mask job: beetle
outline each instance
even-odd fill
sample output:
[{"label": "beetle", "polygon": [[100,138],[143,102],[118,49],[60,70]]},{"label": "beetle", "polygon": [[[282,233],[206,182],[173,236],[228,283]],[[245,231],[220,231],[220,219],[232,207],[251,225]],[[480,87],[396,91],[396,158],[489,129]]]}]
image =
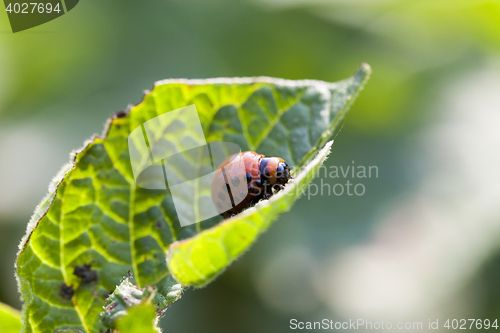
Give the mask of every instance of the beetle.
[{"label": "beetle", "polygon": [[[276,192],[284,189],[284,185],[292,178],[290,172],[290,167],[282,158],[276,157],[270,157],[251,151],[247,151],[231,156],[219,165],[215,172],[211,182],[212,200],[219,214],[226,218],[239,213],[245,209],[252,206],[262,199],[268,199]],[[245,192],[244,185],[247,189]],[[240,161],[237,163],[233,161]]]}]

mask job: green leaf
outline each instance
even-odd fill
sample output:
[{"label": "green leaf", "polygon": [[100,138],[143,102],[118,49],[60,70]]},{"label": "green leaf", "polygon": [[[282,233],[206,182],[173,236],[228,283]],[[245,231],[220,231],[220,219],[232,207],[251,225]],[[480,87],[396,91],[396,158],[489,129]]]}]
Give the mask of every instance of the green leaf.
[{"label": "green leaf", "polygon": [[151,302],[156,293],[155,287],[147,286],[144,288],[140,288],[134,285],[129,281],[130,276],[127,276],[116,288],[114,292],[107,298],[104,307],[105,311],[101,313],[103,324],[107,327],[113,329],[115,328],[116,321],[125,316],[126,316],[127,312],[131,307],[143,304],[147,305],[151,305]]},{"label": "green leaf", "polygon": [[7,305],[0,302],[0,333],[18,333],[21,329],[22,324],[21,323],[21,313]]},{"label": "green leaf", "polygon": [[131,309],[140,305],[154,305],[154,313],[161,314],[162,310],[166,307],[166,303],[170,303],[180,297],[182,290],[181,284],[176,284],[176,288],[172,288],[168,296],[172,298],[169,302],[162,294],[157,292],[157,287],[146,286],[145,288],[139,288],[130,282],[130,275],[128,275],[123,280],[116,288],[114,292],[108,297],[104,305],[104,310],[101,314],[103,323],[107,328],[116,329],[116,322],[119,321],[129,313]]},{"label": "green leaf", "polygon": [[[144,288],[140,288],[129,282],[130,275],[129,274],[108,298],[105,304],[105,310],[102,315],[105,326],[121,333],[159,333],[158,323],[159,315],[162,311],[162,302],[157,296],[164,297],[157,293],[156,287],[147,286]],[[179,298],[182,288],[178,285],[179,287],[174,297]]]},{"label": "green leaf", "polygon": [[157,326],[158,319],[156,315],[155,308],[152,304],[148,305],[141,304],[133,307],[129,310],[127,315],[120,319],[117,326],[120,333],[159,333],[160,331]]},{"label": "green leaf", "polygon": [[[94,136],[83,148],[72,155],[71,162],[63,168],[50,185],[48,195],[37,208],[28,225],[26,235],[21,242],[16,266],[19,285],[23,300],[23,332],[52,332],[65,329],[75,329],[84,332],[99,332],[106,329],[101,320],[100,313],[106,299],[129,270],[134,276],[131,282],[139,287],[154,286],[158,295],[156,307],[161,310],[179,297],[179,286],[169,271],[184,285],[205,285],[251,244],[279,213],[290,208],[300,191],[309,181],[329,150],[329,140],[370,73],[369,65],[363,64],[351,78],[337,83],[307,80],[299,81],[265,78],[186,80],[169,80],[158,82],[141,103],[128,111],[115,114],[109,121],[102,137]],[[253,150],[266,155],[283,157],[294,169],[295,179],[284,192],[220,224],[217,218],[184,227],[180,226],[170,191],[144,189],[136,185],[130,161],[128,139],[133,130],[157,116],[192,104],[196,106],[206,141],[236,142],[243,150]],[[179,121],[179,129],[186,125]]]}]

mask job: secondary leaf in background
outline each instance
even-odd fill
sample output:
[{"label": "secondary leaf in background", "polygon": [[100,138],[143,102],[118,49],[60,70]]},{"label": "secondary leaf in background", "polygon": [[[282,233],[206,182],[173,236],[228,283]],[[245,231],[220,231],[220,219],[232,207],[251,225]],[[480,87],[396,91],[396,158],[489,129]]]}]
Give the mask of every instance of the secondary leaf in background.
[{"label": "secondary leaf in background", "polygon": [[107,327],[112,329],[116,328],[116,322],[121,320],[128,314],[130,313],[131,308],[142,305],[146,306],[153,305],[153,312],[160,314],[167,304],[179,298],[182,291],[181,285],[177,284],[175,288],[172,288],[168,295],[172,300],[165,300],[165,298],[162,294],[157,292],[157,287],[146,286],[145,288],[140,288],[134,285],[130,281],[130,275],[127,275],[117,287],[113,293],[106,299],[104,306],[104,310],[101,315],[103,324]]},{"label": "secondary leaf in background", "polygon": [[140,304],[142,305],[135,306],[129,309],[128,314],[122,318],[118,320],[117,328],[120,333],[159,333],[160,331],[157,326],[158,318],[155,311],[155,307],[152,305]]},{"label": "secondary leaf in background", "polygon": [[0,333],[18,333],[21,329],[21,313],[18,311],[0,302]]},{"label": "secondary leaf in background", "polygon": [[[162,295],[161,308],[178,299],[170,295],[178,291],[178,284],[171,276],[166,260],[170,245],[178,240],[187,240],[172,247],[178,253],[170,255],[170,263],[175,269],[179,279],[189,284],[201,285],[206,283],[245,249],[258,234],[281,212],[289,208],[295,196],[278,196],[272,202],[264,203],[234,219],[215,226],[213,222],[180,227],[169,191],[142,189],[135,184],[130,163],[127,138],[131,132],[145,122],[167,112],[195,104],[207,142],[220,141],[237,143],[243,150],[254,150],[265,155],[282,157],[294,168],[305,166],[328,140],[356,95],[368,77],[370,70],[367,65],[362,65],[352,78],[336,83],[306,80],[302,81],[262,78],[189,80],[169,80],[158,82],[140,104],[125,112],[120,112],[111,118],[102,137],[94,137],[79,151],[73,155],[71,163],[65,166],[50,186],[48,195],[37,208],[28,226],[26,235],[21,242],[17,263],[17,274],[23,299],[24,332],[52,332],[63,329],[77,329],[83,332],[98,332],[105,329],[100,319],[100,313],[105,300],[129,270],[133,275],[132,282],[140,288],[156,286],[158,295]],[[193,249],[207,248],[212,235],[217,241],[207,253],[212,261],[219,248],[231,250],[227,260],[208,270],[206,264],[193,261],[203,257],[199,253],[193,258]],[[182,264],[205,270],[202,277],[184,279]],[[303,187],[315,173],[308,172],[303,178],[298,177],[296,183]],[[82,267],[88,267],[90,279],[78,273]],[[256,221],[265,218],[258,229],[252,228]],[[230,231],[230,236],[224,236],[224,247],[220,246],[223,234]],[[192,242],[187,239],[201,232]],[[316,160],[309,166],[313,169],[318,164]]]},{"label": "secondary leaf in background", "polygon": [[126,316],[127,312],[131,307],[143,304],[147,305],[151,305],[151,301],[156,293],[155,287],[147,286],[144,288],[139,288],[131,283],[129,280],[131,276],[127,276],[116,288],[114,292],[107,298],[104,307],[105,311],[102,313],[103,321],[102,319],[104,325],[109,328],[115,328],[116,321],[125,316]]}]

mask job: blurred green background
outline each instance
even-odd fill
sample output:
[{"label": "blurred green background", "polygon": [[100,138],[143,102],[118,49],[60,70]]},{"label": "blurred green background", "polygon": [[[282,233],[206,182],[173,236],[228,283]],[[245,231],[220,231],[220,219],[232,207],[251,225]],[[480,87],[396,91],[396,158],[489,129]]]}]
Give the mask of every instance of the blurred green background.
[{"label": "blurred green background", "polygon": [[[288,332],[290,318],[302,321],[364,319],[375,321],[422,321],[426,325],[429,319],[500,317],[500,167],[500,1],[477,0],[263,0],[85,1],[66,15],[44,25],[12,35],[5,11],[0,17],[0,301],[21,308],[13,269],[18,244],[33,209],[44,195],[50,179],[68,159],[68,154],[94,133],[101,133],[105,121],[111,114],[141,100],[142,92],[159,79],[252,76],[264,75],[292,79],[340,80],[350,75],[362,60],[371,64],[373,76],[352,109],[334,145],[327,166],[378,166],[379,178],[350,181],[366,185],[365,196],[326,195],[300,199],[291,212],[282,215],[257,244],[216,281],[202,290],[189,290],[167,312],[161,323],[167,332]],[[330,184],[345,183],[346,179],[322,179]]]}]

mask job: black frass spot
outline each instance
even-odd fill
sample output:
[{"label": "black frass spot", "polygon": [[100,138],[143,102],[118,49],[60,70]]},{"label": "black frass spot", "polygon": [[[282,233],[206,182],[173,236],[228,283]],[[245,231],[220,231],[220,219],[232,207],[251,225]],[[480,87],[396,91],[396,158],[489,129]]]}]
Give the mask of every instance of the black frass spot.
[{"label": "black frass spot", "polygon": [[74,294],[74,290],[72,287],[65,284],[64,283],[61,287],[60,291],[60,295],[64,298],[66,299],[70,299],[72,298]]},{"label": "black frass spot", "polygon": [[97,272],[93,270],[91,270],[91,265],[89,264],[85,264],[83,265],[79,265],[75,266],[73,274],[76,276],[81,278],[82,283],[89,283],[97,280]]},{"label": "black frass spot", "polygon": [[119,112],[115,112],[113,116],[113,119],[120,118],[122,118],[128,115],[130,113],[127,111],[117,111]]}]

